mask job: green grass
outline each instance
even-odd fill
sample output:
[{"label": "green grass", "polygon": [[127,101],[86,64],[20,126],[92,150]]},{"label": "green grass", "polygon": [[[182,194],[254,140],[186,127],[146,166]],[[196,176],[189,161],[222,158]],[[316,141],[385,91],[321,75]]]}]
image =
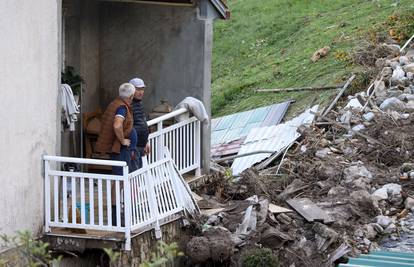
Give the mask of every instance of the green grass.
[{"label": "green grass", "polygon": [[[361,71],[360,67],[338,60],[334,56],[336,52],[350,52],[360,44],[361,40],[374,31],[387,32],[385,23],[391,14],[414,13],[414,0],[401,0],[399,5],[394,5],[395,0],[281,0],[229,0],[228,4],[232,13],[232,18],[228,21],[219,21],[215,23],[212,75],[212,112],[215,117],[275,103],[290,99],[297,100],[289,112],[296,112],[313,103],[326,103],[335,91],[279,93],[255,93],[254,90],[260,88],[274,88],[329,85],[342,83],[352,73]],[[309,59],[316,50],[328,45],[331,49],[329,56],[314,63]]]}]

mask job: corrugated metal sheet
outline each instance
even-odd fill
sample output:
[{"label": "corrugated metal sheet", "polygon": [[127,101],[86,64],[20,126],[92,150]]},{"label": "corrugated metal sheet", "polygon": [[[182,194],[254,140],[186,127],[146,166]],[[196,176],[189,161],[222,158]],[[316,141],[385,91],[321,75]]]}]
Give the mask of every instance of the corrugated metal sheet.
[{"label": "corrugated metal sheet", "polygon": [[[274,125],[278,124],[283,118],[289,106],[290,101],[282,103],[233,114],[214,119],[211,121],[211,134],[212,156],[220,156],[215,154],[215,151],[221,151],[220,155],[225,155],[225,148],[227,144],[236,140],[240,140],[248,135],[248,134],[252,128]],[[232,149],[232,153],[237,153],[237,150]]]},{"label": "corrugated metal sheet", "polygon": [[[252,129],[238,152],[239,155],[256,151],[266,150],[270,150],[276,153],[287,147],[295,141],[300,135],[297,131],[297,129],[300,125],[312,123],[314,115],[310,113],[311,111],[316,112],[319,106],[314,106],[295,118],[283,124],[272,126],[260,127]],[[267,153],[258,154],[235,159],[232,165],[233,175],[239,175],[242,171],[267,158],[273,154]]]},{"label": "corrugated metal sheet", "polygon": [[414,254],[411,253],[397,252],[379,251],[375,251],[368,254],[362,254],[356,258],[350,258],[347,264],[339,264],[339,267],[352,267],[356,266],[377,267],[405,267],[414,266]]}]

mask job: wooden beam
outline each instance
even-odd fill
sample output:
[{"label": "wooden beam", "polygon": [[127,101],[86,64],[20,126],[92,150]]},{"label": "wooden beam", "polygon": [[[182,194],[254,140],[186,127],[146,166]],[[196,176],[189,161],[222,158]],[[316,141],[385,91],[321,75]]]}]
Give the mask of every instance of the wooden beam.
[{"label": "wooden beam", "polygon": [[344,85],[335,85],[337,86],[332,85],[334,86],[330,86],[312,87],[303,87],[285,88],[267,89],[256,89],[255,92],[270,92],[274,93],[281,92],[302,91],[309,90],[325,90],[341,88]]}]

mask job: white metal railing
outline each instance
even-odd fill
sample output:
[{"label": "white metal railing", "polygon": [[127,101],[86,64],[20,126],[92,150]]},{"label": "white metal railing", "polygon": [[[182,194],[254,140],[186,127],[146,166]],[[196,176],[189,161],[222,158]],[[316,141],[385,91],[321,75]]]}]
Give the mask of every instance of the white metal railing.
[{"label": "white metal railing", "polygon": [[[121,232],[125,233],[126,245],[125,249],[130,251],[130,221],[130,193],[128,173],[128,167],[125,162],[117,161],[85,159],[53,156],[44,156],[45,176],[45,232],[51,232],[51,227],[62,228],[71,228],[117,232]],[[106,166],[117,166],[123,168],[123,175],[115,175],[66,171],[61,171],[60,163],[95,164]],[[115,205],[115,211],[111,208]],[[112,218],[113,216],[115,220],[113,223]]]},{"label": "white metal railing", "polygon": [[167,151],[166,157],[151,164],[145,166],[141,169],[129,174],[132,197],[132,222],[131,227],[132,231],[136,231],[144,227],[151,225],[155,230],[155,234],[157,238],[161,238],[160,221],[165,219],[172,215],[180,212],[184,210],[195,212],[197,208],[193,199],[191,192],[186,183],[182,178],[171,157]]},{"label": "white metal railing", "polygon": [[[200,121],[195,117],[189,117],[187,109],[182,108],[164,115],[149,121],[147,125],[151,126],[156,125],[157,130],[149,135],[149,140],[151,147],[151,152],[148,158],[149,163],[153,163],[163,158],[163,148],[167,147],[171,154],[171,156],[181,174],[186,173],[195,169],[197,176],[201,175],[200,166],[201,168],[201,138]],[[187,115],[186,119],[167,127],[163,128],[166,120],[170,120],[178,116],[182,116]]]},{"label": "white metal railing", "polygon": [[[154,228],[157,239],[161,237],[160,225],[162,221],[173,215],[183,211],[196,212],[198,209],[188,186],[182,177],[167,148],[163,148],[164,158],[149,164],[143,156],[144,167],[130,174],[125,162],[118,161],[98,160],[51,156],[44,156],[45,172],[45,232],[50,232],[52,228],[72,228],[116,232],[121,232],[125,234],[125,250],[131,250],[131,232]],[[123,167],[123,175],[115,175],[79,172],[61,171],[59,163],[63,162],[85,164],[93,164],[109,166]],[[115,205],[115,215],[113,210],[111,205]],[[115,222],[111,221],[114,215]]]}]

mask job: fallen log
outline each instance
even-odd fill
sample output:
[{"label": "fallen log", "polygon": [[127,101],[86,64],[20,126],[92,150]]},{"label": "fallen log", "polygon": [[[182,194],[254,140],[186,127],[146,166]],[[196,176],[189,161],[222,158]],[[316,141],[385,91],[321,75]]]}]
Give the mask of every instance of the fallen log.
[{"label": "fallen log", "polygon": [[256,89],[255,92],[270,92],[274,93],[283,92],[300,91],[313,90],[328,90],[341,88],[344,85],[333,85],[331,86],[312,87],[301,87],[285,88],[267,89]]},{"label": "fallen log", "polygon": [[338,101],[345,91],[349,86],[352,82],[356,76],[354,75],[352,75],[344,85],[333,101],[331,103],[327,109],[323,111],[322,115],[325,116],[329,113]]}]

